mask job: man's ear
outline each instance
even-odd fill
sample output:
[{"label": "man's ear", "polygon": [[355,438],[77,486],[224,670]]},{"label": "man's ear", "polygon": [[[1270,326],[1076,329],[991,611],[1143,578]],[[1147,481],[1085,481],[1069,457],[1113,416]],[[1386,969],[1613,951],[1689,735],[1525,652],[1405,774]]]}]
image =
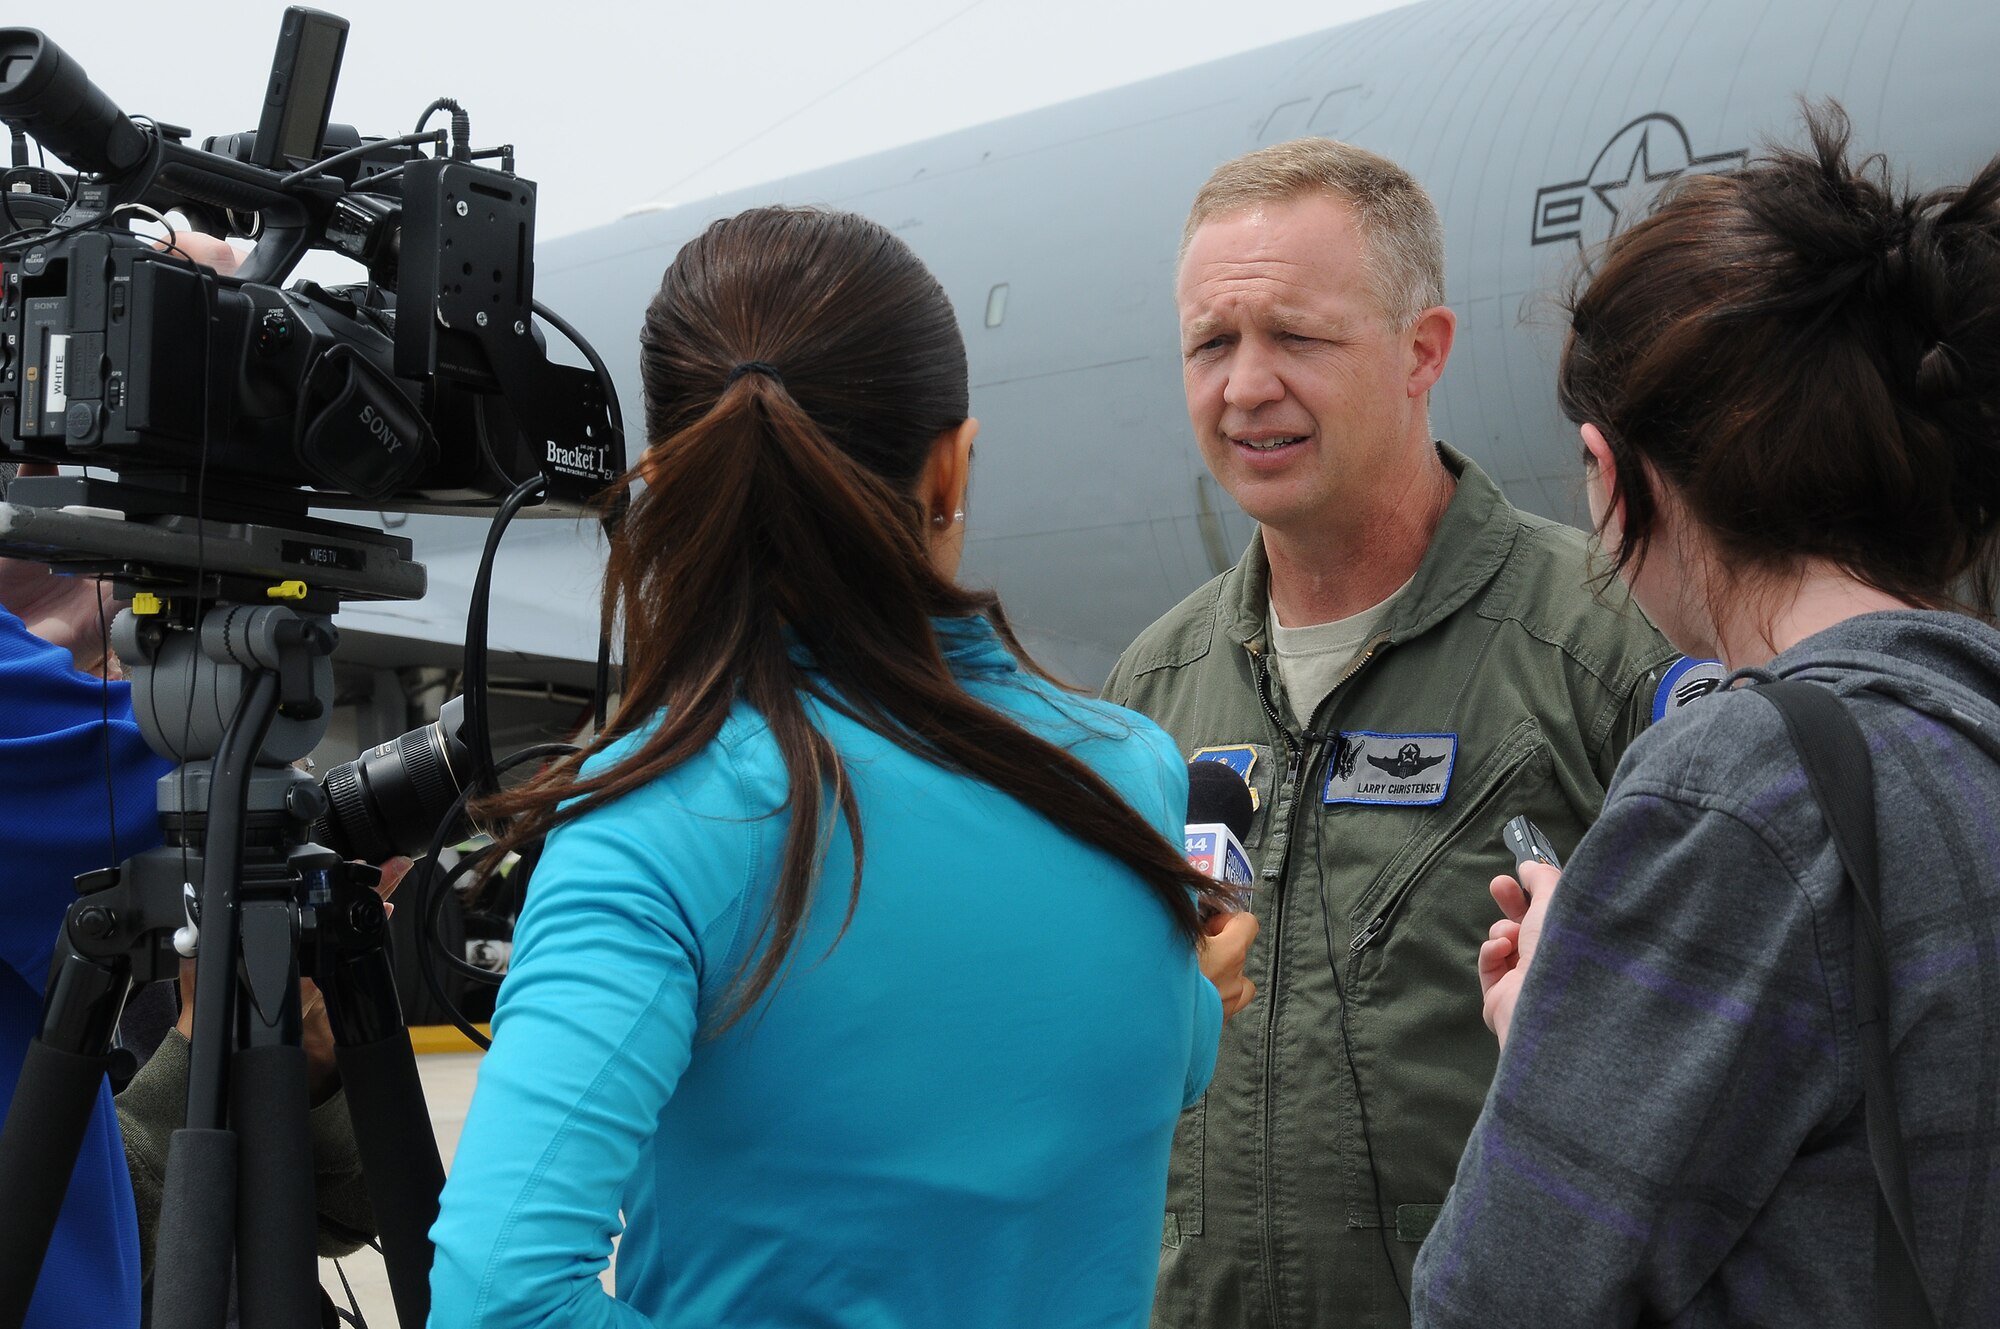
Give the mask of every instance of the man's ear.
[{"label": "man's ear", "polygon": [[1411,399],[1420,398],[1430,391],[1441,376],[1455,340],[1456,316],[1450,308],[1440,305],[1426,309],[1417,317],[1408,334],[1412,351],[1411,370],[1407,386],[1407,394]]}]

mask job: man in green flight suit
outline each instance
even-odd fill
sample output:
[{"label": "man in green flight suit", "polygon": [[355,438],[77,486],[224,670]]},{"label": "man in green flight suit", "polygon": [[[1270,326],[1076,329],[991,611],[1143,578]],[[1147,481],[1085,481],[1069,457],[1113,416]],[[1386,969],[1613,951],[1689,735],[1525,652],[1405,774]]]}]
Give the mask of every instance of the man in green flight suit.
[{"label": "man in green flight suit", "polygon": [[1257,804],[1249,841],[1262,934],[1246,969],[1259,998],[1226,1029],[1208,1096],[1183,1116],[1174,1145],[1154,1325],[1183,1329],[1407,1326],[1409,1272],[1482,1104],[1495,1062],[1473,962],[1498,912],[1486,883],[1511,867],[1499,834],[1507,818],[1526,813],[1567,853],[1594,818],[1619,755],[1661,706],[1704,685],[1618,591],[1597,592],[1583,533],[1516,511],[1477,465],[1430,436],[1426,400],[1451,351],[1456,318],[1443,304],[1442,230],[1430,198],[1400,166],[1350,145],[1315,138],[1269,147],[1220,167],[1197,197],[1185,229],[1177,288],[1188,412],[1207,466],[1261,528],[1240,563],[1150,626],[1119,660],[1104,694],[1161,722],[1190,757],[1225,761],[1248,780]]}]

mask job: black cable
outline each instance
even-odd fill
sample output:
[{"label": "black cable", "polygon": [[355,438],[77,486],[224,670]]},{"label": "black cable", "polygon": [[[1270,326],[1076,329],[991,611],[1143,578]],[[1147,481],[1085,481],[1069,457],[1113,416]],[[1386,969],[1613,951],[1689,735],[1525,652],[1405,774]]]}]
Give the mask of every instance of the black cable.
[{"label": "black cable", "polygon": [[11,167],[4,172],[0,172],[0,220],[4,220],[10,234],[19,234],[24,230],[14,216],[11,205],[12,184],[16,174],[31,174],[35,168],[29,167],[23,161]]},{"label": "black cable", "polygon": [[32,240],[38,243],[46,243],[65,238],[93,229],[105,220],[105,216],[94,216],[84,221],[61,229],[53,229],[47,226],[22,228],[0,238],[0,247],[9,247]]},{"label": "black cable", "polygon": [[625,435],[622,413],[612,377],[605,363],[590,342],[567,321],[539,300],[532,301],[533,312],[563,334],[583,355],[602,383],[605,392],[607,411],[612,426],[621,445]]},{"label": "black cable", "polygon": [[486,655],[492,574],[501,537],[510,522],[529,498],[547,493],[547,478],[538,474],[518,484],[500,504],[490,525],[474,584],[468,613],[464,653],[466,726],[472,733],[473,772],[467,787],[483,793],[498,791],[488,721]]},{"label": "black cable", "polygon": [[282,178],[277,187],[287,189],[303,181],[324,173],[330,169],[378,150],[403,146],[417,146],[430,141],[441,146],[441,132],[434,135],[420,132],[388,140],[372,140],[313,163]]},{"label": "black cable", "polygon": [[163,216],[139,205],[129,203],[119,205],[108,212],[92,216],[81,222],[59,229],[52,229],[48,226],[19,228],[0,237],[0,250],[27,243],[46,244],[97,228],[128,212],[139,209],[146,215],[173,231],[170,223],[166,223]]},{"label": "black cable", "polygon": [[[599,379],[605,393],[607,412],[622,457],[625,434],[622,414],[614,382],[604,361],[589,341],[573,325],[538,300],[531,303],[534,313],[562,333],[584,356]],[[593,711],[596,730],[601,733],[606,725],[610,680],[610,633],[600,630]],[[612,511],[601,525],[607,541],[614,537],[627,505],[627,496],[620,494]]]},{"label": "black cable", "polygon": [[[201,629],[203,592],[205,588],[205,492],[209,458],[213,405],[211,398],[212,373],[208,372],[214,350],[213,333],[215,320],[214,291],[211,282],[201,282],[204,311],[204,338],[201,428],[194,512],[196,555],[192,607],[192,628],[198,642]],[[187,804],[187,759],[197,687],[190,686],[183,722],[177,774],[180,809],[184,827],[192,827],[192,815]],[[189,879],[189,831],[183,830],[180,847],[184,882]],[[205,812],[203,834],[205,838],[207,817]]]},{"label": "black cable", "polygon": [[1316,862],[1315,874],[1319,881],[1322,921],[1325,933],[1330,969],[1340,1007],[1339,1027],[1343,1057],[1353,1086],[1358,1122],[1372,1189],[1378,1239],[1392,1280],[1406,1308],[1410,1309],[1409,1290],[1403,1285],[1389,1242],[1390,1217],[1384,1213],[1381,1183],[1373,1149],[1361,1083],[1353,1057],[1348,1018],[1349,1003],[1333,943],[1330,911],[1327,907],[1323,877]]},{"label": "black cable", "polygon": [[104,773],[107,808],[107,834],[109,850],[108,864],[115,865],[123,861],[118,852],[115,783],[109,711],[109,697],[111,653],[101,584],[93,580],[96,614],[100,632],[101,663],[99,668],[101,711],[101,735],[104,760]]},{"label": "black cable", "polygon": [[336,1317],[347,1324],[355,1326],[359,1329],[366,1329],[365,1317],[360,1309],[356,1295],[340,1260],[336,1258],[333,1262],[348,1302],[348,1308],[334,1307]]},{"label": "black cable", "polygon": [[[31,234],[37,228],[21,226],[12,209],[12,186],[17,177],[29,179],[32,186],[47,186],[61,189],[60,197],[67,206],[69,191],[58,176],[25,164],[17,164],[0,172],[0,220],[4,220],[10,237]],[[35,196],[50,197],[54,195],[44,193],[38,188],[31,187],[30,194]]]},{"label": "black cable", "polygon": [[[435,962],[444,953],[434,926],[434,919],[441,914],[443,893],[448,888],[447,875],[436,866],[450,836],[463,819],[464,808],[477,791],[470,783],[459,794],[441,820],[426,851],[419,888],[417,934],[418,966],[428,990],[460,1032],[482,1050],[490,1046],[490,1039],[477,1030],[446,994]],[[539,744],[514,753],[497,765],[496,774],[533,760],[568,755],[578,750],[569,744]]]},{"label": "black cable", "polygon": [[446,948],[440,940],[443,906],[450,897],[458,892],[461,879],[480,869],[491,850],[492,846],[482,846],[462,853],[459,861],[444,873],[438,884],[444,889],[434,889],[428,899],[428,915],[425,921],[433,944],[429,954],[443,961],[448,969],[475,982],[497,986],[504,976],[473,964]]},{"label": "black cable", "polygon": [[[414,163],[406,161],[395,166],[363,177],[354,187],[356,192],[374,194],[378,192],[376,187],[394,180],[406,171]],[[391,195],[382,195],[386,197],[394,197]]]},{"label": "black cable", "polygon": [[470,138],[469,115],[454,98],[442,97],[432,102],[421,115],[415,131],[421,135],[433,114],[441,110],[450,112],[452,119],[452,160],[463,162],[470,160]]}]

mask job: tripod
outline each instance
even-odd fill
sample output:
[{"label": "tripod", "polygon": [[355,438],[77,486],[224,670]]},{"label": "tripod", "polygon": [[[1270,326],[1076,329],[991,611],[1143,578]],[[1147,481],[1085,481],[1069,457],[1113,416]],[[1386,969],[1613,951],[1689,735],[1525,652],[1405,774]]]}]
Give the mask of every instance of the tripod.
[{"label": "tripod", "polygon": [[[78,880],[80,897],[66,914],[39,1035],[31,1044],[0,1141],[0,1329],[12,1329],[24,1318],[110,1053],[117,1018],[132,984],[173,977],[183,955],[195,954],[198,985],[186,1124],[171,1140],[155,1267],[154,1322],[161,1329],[215,1329],[226,1319],[232,1262],[244,1329],[293,1329],[318,1322],[313,1184],[305,1056],[300,1044],[299,978],[312,976],[324,990],[340,1070],[400,1322],[420,1325],[428,1315],[429,1239],[444,1177],[385,949],[387,915],[368,870],[308,841],[326,798],[312,778],[289,766],[323,737],[332,682],[333,608],[340,593],[401,593],[353,570],[407,558],[407,542],[325,522],[288,530],[211,524],[164,532],[177,568],[227,565],[211,585],[179,573],[153,579],[193,593],[141,596],[113,627],[113,643],[133,680],[134,710],[149,746],[181,764],[159,782],[159,806],[166,844]],[[127,545],[160,541],[161,528],[1,504],[8,544],[51,562],[50,544],[132,571]],[[346,587],[317,593],[273,576],[264,549],[325,559],[345,542],[367,547],[366,558],[343,557]],[[249,603],[258,583],[293,603]],[[197,534],[218,550],[212,561],[183,545]]]}]

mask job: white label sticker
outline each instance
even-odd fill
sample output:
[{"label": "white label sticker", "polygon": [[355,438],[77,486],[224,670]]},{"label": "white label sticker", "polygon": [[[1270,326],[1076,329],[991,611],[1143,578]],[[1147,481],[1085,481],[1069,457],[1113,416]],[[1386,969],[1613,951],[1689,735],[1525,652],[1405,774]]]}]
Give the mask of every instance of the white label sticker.
[{"label": "white label sticker", "polygon": [[66,378],[67,344],[70,339],[69,335],[56,334],[49,336],[47,362],[45,412],[49,414],[64,414],[67,408]]},{"label": "white label sticker", "polygon": [[1445,801],[1455,763],[1457,735],[1444,733],[1388,734],[1360,731],[1340,733],[1322,796],[1324,806],[1343,803],[1416,807],[1434,806]]}]

